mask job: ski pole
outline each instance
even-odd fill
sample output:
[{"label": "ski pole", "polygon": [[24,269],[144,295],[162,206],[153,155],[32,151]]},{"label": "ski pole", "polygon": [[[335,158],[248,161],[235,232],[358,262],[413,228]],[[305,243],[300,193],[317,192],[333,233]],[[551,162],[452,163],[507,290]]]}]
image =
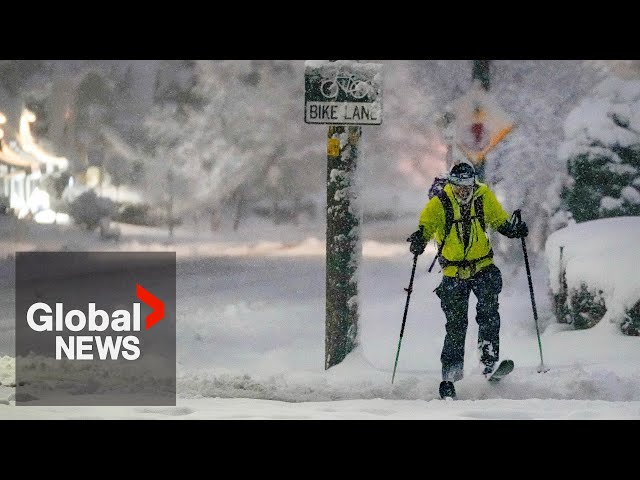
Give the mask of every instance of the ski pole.
[{"label": "ski pole", "polygon": [[[521,239],[527,275],[530,294],[537,337],[541,361],[541,363],[538,368],[538,373],[543,373],[548,371],[549,369],[544,366],[543,356],[538,323],[538,319],[535,301],[531,274],[525,241],[524,236]],[[515,217],[518,223],[522,222],[520,209],[514,211]]]},{"label": "ski pole", "polygon": [[[396,355],[392,378],[392,384],[393,384],[395,376],[399,355],[406,321],[408,310],[410,298],[412,291],[412,287],[416,268],[418,256],[420,254],[414,254],[412,271],[408,288],[404,288],[407,293],[407,298],[405,306],[402,324],[400,334],[398,346]],[[422,226],[420,226],[420,231],[422,231]]]}]

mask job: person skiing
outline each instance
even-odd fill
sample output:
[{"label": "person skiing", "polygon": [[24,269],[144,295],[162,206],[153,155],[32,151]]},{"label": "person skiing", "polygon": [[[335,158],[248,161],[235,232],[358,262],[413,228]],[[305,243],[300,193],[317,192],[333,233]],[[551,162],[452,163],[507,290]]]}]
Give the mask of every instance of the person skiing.
[{"label": "person skiing", "polygon": [[500,329],[499,296],[502,289],[502,277],[500,269],[494,264],[492,245],[486,230],[487,225],[509,238],[525,238],[528,234],[528,228],[525,222],[511,221],[495,195],[487,185],[478,181],[474,167],[467,163],[458,163],[452,167],[443,186],[430,193],[430,198],[420,215],[419,229],[408,238],[411,253],[418,256],[424,252],[427,243],[434,236],[438,246],[438,257],[443,273],[442,281],[434,291],[440,299],[442,309],[446,317],[444,345],[441,352],[442,380],[439,393],[443,397],[456,397],[453,382],[463,379],[465,341],[468,322],[468,303],[471,290],[477,298],[476,319],[478,326],[478,347],[485,377],[489,378],[499,360],[499,333]]}]

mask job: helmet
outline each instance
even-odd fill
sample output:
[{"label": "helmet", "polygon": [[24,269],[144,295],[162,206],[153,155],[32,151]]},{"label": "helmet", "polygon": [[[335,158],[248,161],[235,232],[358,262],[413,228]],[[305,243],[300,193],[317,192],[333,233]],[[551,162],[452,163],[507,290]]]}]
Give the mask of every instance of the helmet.
[{"label": "helmet", "polygon": [[455,185],[473,186],[475,183],[475,177],[476,175],[474,167],[468,163],[459,163],[453,166],[449,173],[448,178],[449,182]]},{"label": "helmet", "polygon": [[474,167],[467,163],[459,163],[453,166],[448,176],[449,183],[452,183],[452,189],[455,199],[461,204],[467,204],[472,198],[475,187],[475,178],[476,176]]}]

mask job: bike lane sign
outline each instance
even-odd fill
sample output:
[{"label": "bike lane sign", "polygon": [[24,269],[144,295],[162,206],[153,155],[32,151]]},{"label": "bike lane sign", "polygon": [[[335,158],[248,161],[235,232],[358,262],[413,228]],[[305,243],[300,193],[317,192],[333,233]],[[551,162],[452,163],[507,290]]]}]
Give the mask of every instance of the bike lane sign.
[{"label": "bike lane sign", "polygon": [[370,63],[357,63],[350,61],[305,61],[305,122],[311,124],[358,125],[380,125],[382,121],[382,64]]}]

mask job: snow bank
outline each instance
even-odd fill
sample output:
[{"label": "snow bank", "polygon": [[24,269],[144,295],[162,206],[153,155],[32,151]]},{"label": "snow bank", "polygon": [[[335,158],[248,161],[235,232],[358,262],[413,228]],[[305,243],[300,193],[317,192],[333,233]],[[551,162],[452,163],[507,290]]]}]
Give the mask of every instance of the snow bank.
[{"label": "snow bank", "polygon": [[[640,240],[640,217],[614,217],[571,225],[555,232],[547,240],[545,250],[546,261],[549,267],[550,285],[553,293],[557,295],[560,291],[561,268],[565,269],[568,290],[580,288],[581,283],[588,285],[591,289],[602,290],[607,310],[604,320],[619,323],[624,315],[625,310],[633,306],[640,298],[640,276],[637,269],[640,264],[640,250],[637,245]],[[564,247],[562,265],[560,263],[560,246]]]}]

